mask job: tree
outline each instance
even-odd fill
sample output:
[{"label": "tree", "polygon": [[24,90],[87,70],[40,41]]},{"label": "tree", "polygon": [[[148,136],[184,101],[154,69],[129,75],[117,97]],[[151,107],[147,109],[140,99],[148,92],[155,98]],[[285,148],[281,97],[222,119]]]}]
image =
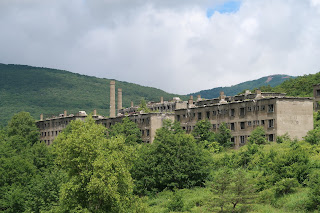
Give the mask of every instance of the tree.
[{"label": "tree", "polygon": [[142,98],[140,102],[139,108],[136,110],[140,111],[143,111],[145,113],[149,113],[151,111],[147,106],[146,102],[144,98]]},{"label": "tree", "polygon": [[314,144],[319,144],[320,142],[320,128],[315,128],[317,129],[310,130],[304,138],[305,141],[311,144],[316,145]]},{"label": "tree", "polygon": [[132,165],[132,148],[125,145],[124,138],[120,136],[107,139],[104,135],[105,130],[103,126],[95,124],[94,120],[90,118],[84,122],[78,121],[71,122],[66,130],[59,135],[54,144],[55,151],[57,156],[56,161],[59,166],[67,172],[67,181],[62,184],[60,198],[60,211],[67,212],[75,210],[94,212],[132,212],[143,211],[143,207],[139,203],[139,199],[133,196],[132,192],[133,188],[133,183],[129,170]]},{"label": "tree", "polygon": [[234,212],[238,204],[249,204],[255,197],[255,187],[252,180],[246,172],[242,169],[238,169],[234,171],[227,169],[223,169],[216,173],[215,178],[212,184],[212,190],[215,196],[214,201],[217,202],[213,205],[219,206],[222,212],[224,211],[224,207],[228,204],[232,204],[232,212]]},{"label": "tree", "polygon": [[133,145],[142,142],[140,129],[138,128],[137,124],[132,121],[127,117],[124,117],[121,123],[116,123],[116,124],[111,126],[110,129],[108,129],[109,136],[110,138],[116,136],[122,135],[125,139],[125,143],[128,145]]},{"label": "tree", "polygon": [[9,137],[16,137],[15,140],[19,141],[19,144],[14,144],[19,147],[20,146],[32,145],[38,141],[39,137],[39,133],[38,129],[35,124],[35,120],[32,118],[28,112],[20,112],[16,114],[15,114],[9,122],[8,124],[7,131]]},{"label": "tree", "polygon": [[265,134],[265,131],[263,127],[259,126],[252,131],[250,136],[248,140],[248,143],[252,144],[254,143],[259,145],[264,144],[267,142]]},{"label": "tree", "polygon": [[167,121],[163,127],[157,130],[154,142],[150,145],[147,144],[140,150],[138,159],[135,161],[134,166],[131,171],[136,184],[136,191],[140,194],[145,194],[154,191],[161,191],[166,188],[170,189],[177,188],[184,188],[198,185],[202,185],[208,174],[208,157],[208,153],[196,144],[194,138],[190,135],[186,134],[177,124],[170,121]]},{"label": "tree", "polygon": [[229,129],[228,128],[226,123],[221,123],[219,127],[218,133],[216,135],[216,139],[219,144],[224,147],[230,147],[234,144],[231,141],[232,136],[231,134],[231,130]]},{"label": "tree", "polygon": [[192,134],[197,141],[197,142],[210,141],[210,142],[215,140],[214,135],[214,134],[211,130],[211,124],[207,119],[205,120],[201,120],[197,122],[193,131],[192,130]]}]

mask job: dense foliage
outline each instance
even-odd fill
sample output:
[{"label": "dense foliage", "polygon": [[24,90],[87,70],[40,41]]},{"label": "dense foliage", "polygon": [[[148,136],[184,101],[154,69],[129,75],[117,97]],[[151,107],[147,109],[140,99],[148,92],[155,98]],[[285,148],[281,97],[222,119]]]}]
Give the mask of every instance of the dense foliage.
[{"label": "dense foliage", "polygon": [[224,91],[225,94],[229,96],[233,96],[238,94],[240,92],[238,91],[251,90],[261,87],[268,87],[266,86],[274,87],[289,79],[293,79],[296,77],[285,75],[273,75],[271,76],[263,77],[256,80],[248,81],[235,85],[228,87],[219,87],[211,89],[205,90],[190,94],[191,95],[195,95],[199,94],[204,98],[210,99],[219,97],[221,91]]},{"label": "dense foliage", "polygon": [[[38,118],[41,113],[44,113],[45,118],[52,115],[60,115],[65,109],[70,113],[76,113],[80,110],[84,110],[89,113],[96,109],[99,114],[108,116],[109,112],[109,86],[110,80],[82,75],[60,70],[20,65],[12,65],[0,64],[0,125],[5,125],[14,113],[21,111],[28,111],[34,118]],[[122,88],[123,92],[123,107],[129,107],[131,101],[139,100],[143,98],[148,101],[160,101],[160,97],[163,96],[165,100],[171,100],[177,94],[170,94],[158,89],[120,81],[116,81],[116,88]],[[185,96],[180,96],[183,100]],[[134,103],[137,105],[140,103]]]},{"label": "dense foliage", "polygon": [[170,189],[179,188],[179,189],[202,185],[209,173],[208,166],[209,160],[209,156],[207,152],[197,145],[193,137],[185,133],[180,126],[179,123],[172,123],[171,121],[167,121],[163,127],[157,130],[156,136],[152,145],[143,147],[140,152],[132,170],[132,174],[136,184],[136,191],[140,194],[147,194],[147,192],[156,191],[161,191],[166,188]]},{"label": "dense foliage", "polygon": [[[124,119],[122,123],[115,125],[107,131],[103,126],[97,124],[90,118],[84,122],[74,121],[61,133],[50,147],[37,140],[38,132],[30,114],[22,112],[13,116],[8,125],[0,130],[0,212],[139,212],[168,212],[172,211],[187,212],[313,212],[320,209],[320,146],[317,139],[320,131],[318,126],[307,134],[304,141],[291,140],[289,135],[279,136],[276,142],[266,142],[263,130],[258,128],[251,133],[248,144],[237,150],[231,149],[224,145],[226,141],[230,141],[229,132],[225,129],[227,125],[220,125],[219,130],[213,132],[207,121],[199,121],[192,134],[186,134],[179,124],[166,121],[164,127],[158,130],[153,144],[142,144],[136,125],[129,120]],[[220,149],[212,150],[213,146]]]}]

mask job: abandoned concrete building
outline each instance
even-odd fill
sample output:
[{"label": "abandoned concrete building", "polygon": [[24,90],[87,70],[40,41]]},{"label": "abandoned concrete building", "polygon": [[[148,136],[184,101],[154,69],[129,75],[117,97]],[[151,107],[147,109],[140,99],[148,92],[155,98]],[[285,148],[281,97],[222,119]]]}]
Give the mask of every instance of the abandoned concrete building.
[{"label": "abandoned concrete building", "polygon": [[[213,132],[218,130],[220,123],[226,123],[231,131],[235,148],[245,144],[252,130],[258,126],[263,126],[266,132],[266,136],[269,141],[274,141],[277,136],[287,133],[293,138],[301,139],[306,135],[309,130],[313,129],[313,106],[315,103],[313,98],[287,97],[282,93],[264,93],[258,90],[254,94],[247,91],[241,95],[226,97],[222,91],[219,98],[204,100],[198,95],[197,100],[194,101],[192,95],[188,101],[183,101],[176,97],[171,101],[164,101],[162,96],[159,103],[149,102],[147,105],[151,112],[147,113],[138,110],[139,106],[134,106],[132,101],[129,108],[122,108],[122,90],[118,88],[117,116],[116,113],[115,81],[110,81],[110,117],[97,116],[96,111],[93,112],[93,117],[98,124],[102,124],[107,128],[127,117],[138,125],[141,131],[142,140],[147,143],[152,143],[157,129],[163,126],[163,121],[167,119],[179,121],[183,129],[188,133],[192,131],[199,120],[208,119],[212,125]],[[50,145],[57,136],[72,120],[84,120],[87,116],[86,112],[82,111],[74,115],[68,115],[66,111],[60,116],[44,119],[42,114],[37,124],[40,131],[40,139]],[[320,100],[320,83],[319,86],[319,98]]]}]

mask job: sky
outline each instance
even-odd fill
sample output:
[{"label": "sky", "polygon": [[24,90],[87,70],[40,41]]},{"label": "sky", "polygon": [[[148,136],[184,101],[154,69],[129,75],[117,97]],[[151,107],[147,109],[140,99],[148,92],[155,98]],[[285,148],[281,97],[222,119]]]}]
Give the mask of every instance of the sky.
[{"label": "sky", "polygon": [[130,82],[146,86],[156,87],[170,93],[185,94],[221,86],[228,86],[269,75],[275,74],[302,75],[320,72],[320,0],[142,0],[0,0],[0,63],[11,64],[21,64],[60,69],[87,75]]}]

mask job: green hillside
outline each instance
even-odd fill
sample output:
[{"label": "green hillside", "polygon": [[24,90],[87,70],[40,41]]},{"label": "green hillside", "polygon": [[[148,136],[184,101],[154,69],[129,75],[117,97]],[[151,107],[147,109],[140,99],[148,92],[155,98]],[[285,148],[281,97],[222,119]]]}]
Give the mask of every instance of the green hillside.
[{"label": "green hillside", "polygon": [[231,96],[235,95],[244,90],[248,89],[250,90],[264,86],[270,85],[272,87],[276,86],[287,80],[291,78],[292,79],[296,77],[285,75],[270,75],[272,76],[268,76],[260,78],[256,80],[248,81],[232,86],[228,87],[219,87],[207,90],[203,90],[189,95],[196,95],[200,94],[202,98],[210,99],[215,98],[219,96],[220,91],[224,91],[224,92],[227,96]]},{"label": "green hillside", "polygon": [[261,87],[262,91],[267,91],[282,92],[287,93],[288,96],[294,96],[309,97],[313,97],[313,85],[320,83],[320,72],[317,72],[319,73],[300,76],[294,79],[290,79],[277,86],[273,88],[267,87]]},{"label": "green hillside", "polygon": [[[80,110],[84,110],[89,113],[96,109],[99,115],[109,115],[109,79],[104,79],[82,75],[60,70],[28,66],[24,65],[0,64],[0,125],[6,124],[13,114],[22,111],[28,111],[37,120],[42,112],[46,118],[51,115],[57,115],[66,110],[70,113],[75,113]],[[162,95],[166,101],[171,99],[177,94],[170,94],[156,88],[146,87],[131,83],[116,81],[116,88],[122,88],[123,92],[123,106],[126,107],[130,106],[130,102],[134,101],[135,104],[139,104],[141,98],[151,101],[159,101]]]}]

